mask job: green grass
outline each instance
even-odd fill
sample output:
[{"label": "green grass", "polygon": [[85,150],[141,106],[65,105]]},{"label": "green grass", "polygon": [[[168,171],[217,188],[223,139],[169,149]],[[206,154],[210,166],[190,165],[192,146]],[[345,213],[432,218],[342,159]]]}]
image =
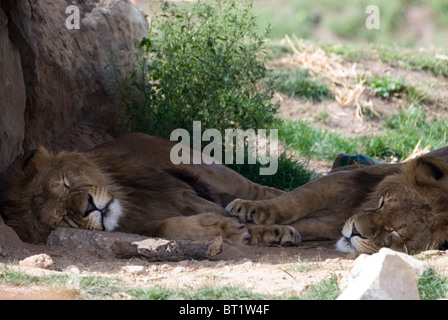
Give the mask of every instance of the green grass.
[{"label": "green grass", "polygon": [[400,161],[408,157],[412,152],[420,139],[421,145],[423,147],[430,145],[433,150],[447,145],[447,141],[448,121],[440,119],[433,119],[429,117],[424,109],[411,105],[408,109],[400,112],[396,115],[391,116],[385,123],[380,135],[368,136],[363,136],[355,138],[351,137],[344,137],[342,134],[330,132],[323,129],[317,128],[310,124],[305,122],[298,122],[284,121],[279,131],[279,138],[289,147],[305,157],[332,160],[336,157],[338,153],[344,152],[350,154],[363,153],[373,158],[386,161],[393,157]]},{"label": "green grass", "polygon": [[378,59],[383,62],[391,64],[396,67],[403,68],[410,70],[419,70],[431,73],[436,76],[441,76],[448,77],[448,60],[439,58],[437,54],[447,56],[447,50],[428,49],[423,52],[416,49],[406,49],[396,44],[386,45],[382,44],[360,43],[347,43],[341,44],[337,44],[322,44],[322,48],[328,53],[332,53],[343,56],[347,60],[353,62],[358,62],[363,59],[370,60],[374,60]]},{"label": "green grass", "polygon": [[[400,0],[393,1],[383,0],[350,0],[340,1],[318,0],[303,0],[299,1],[289,0],[284,0],[280,3],[276,1],[256,0],[254,8],[257,13],[257,23],[261,31],[269,24],[272,29],[271,36],[275,39],[282,39],[285,34],[294,34],[300,38],[311,39],[316,36],[316,29],[346,42],[350,41],[356,43],[390,44],[397,43],[403,46],[415,47],[419,45],[419,36],[410,30],[406,17],[408,10],[412,7],[421,6],[430,11],[434,19],[435,26],[433,42],[435,46],[441,46],[446,48],[446,32],[448,25],[448,6],[443,0],[416,1]],[[373,4],[379,7],[381,24],[379,30],[368,30],[365,25],[367,16],[365,12],[367,6]]]},{"label": "green grass", "polygon": [[418,278],[418,288],[421,301],[422,300],[434,300],[448,297],[448,279],[442,275],[438,274],[432,270],[428,271]]},{"label": "green grass", "polygon": [[147,289],[132,289],[125,292],[137,300],[174,300],[172,299],[181,300],[263,300],[272,298],[271,296],[255,293],[251,291],[236,287],[220,286],[206,286],[197,288],[179,289],[170,289],[163,287],[158,286]]},{"label": "green grass", "polygon": [[22,286],[35,285],[50,286],[56,289],[75,291],[80,299],[109,299],[114,298],[113,294],[118,294],[123,291],[122,287],[123,285],[121,281],[115,278],[106,278],[95,276],[80,276],[68,274],[60,274],[41,276],[34,276],[21,272],[12,270],[7,268],[0,269],[0,283],[3,283],[16,286]]},{"label": "green grass", "polygon": [[380,58],[382,62],[390,63],[394,65],[401,64],[401,68],[404,62],[410,69],[415,69],[419,70],[428,71],[437,76],[441,75],[448,78],[448,61],[441,59],[437,58],[434,52],[427,53],[418,51],[402,51],[397,50],[381,49],[380,52]]},{"label": "green grass", "polygon": [[65,290],[71,290],[78,294],[78,299],[95,300],[125,298],[137,300],[170,300],[174,299],[183,300],[260,300],[279,299],[283,300],[290,299],[297,300],[308,299],[320,300],[335,299],[339,293],[336,282],[336,277],[330,278],[309,286],[302,295],[297,295],[293,293],[280,295],[274,295],[260,294],[243,288],[226,286],[213,285],[209,285],[196,288],[182,288],[174,289],[161,286],[156,286],[149,288],[132,288],[124,282],[116,278],[108,278],[97,276],[76,276],[65,274],[41,276],[32,276],[22,272],[12,270],[8,268],[0,268],[0,284],[6,284],[16,286],[27,286],[31,285],[50,286],[56,289]]},{"label": "green grass", "polygon": [[406,85],[401,77],[380,77],[376,76],[369,81],[369,85],[373,92],[377,94],[383,98],[387,98],[397,94],[401,93],[406,90],[407,86]]},{"label": "green grass", "polygon": [[317,128],[306,122],[302,122],[284,121],[282,125],[279,129],[279,139],[283,141],[288,147],[298,152],[299,154],[308,158],[316,158],[332,160],[341,152],[352,153],[359,153],[358,148],[358,144],[355,139],[345,138],[338,134],[329,132],[325,130]]},{"label": "green grass", "polygon": [[[195,288],[172,289],[161,286],[156,286],[149,288],[131,288],[117,278],[105,278],[98,276],[79,276],[75,279],[70,275],[65,274],[41,276],[33,276],[3,267],[0,271],[0,283],[16,286],[26,286],[33,285],[50,286],[56,289],[64,289],[76,291],[79,299],[97,300],[102,299],[115,299],[119,297],[125,297],[137,300],[170,300],[174,299],[181,300],[267,300],[271,299],[316,300],[335,300],[341,292],[337,284],[337,279],[334,275],[315,284],[309,286],[299,296],[293,293],[274,296],[256,293],[252,291],[236,287],[222,286],[204,286]],[[448,279],[432,270],[418,277],[418,288],[421,300],[433,300],[448,297]],[[295,271],[306,272],[315,267],[307,265],[304,270],[300,269],[296,270],[297,266],[291,266]],[[289,274],[288,269],[284,272]],[[73,279],[76,282],[74,286]]]},{"label": "green grass", "polygon": [[300,296],[300,300],[334,300],[341,294],[341,290],[339,288],[337,284],[337,277],[335,275],[331,276],[331,277],[313,285],[309,286],[302,296]]},{"label": "green grass", "polygon": [[10,285],[22,286],[34,284],[39,285],[62,285],[66,284],[69,280],[69,276],[64,274],[65,275],[32,276],[21,272],[19,272],[4,268],[0,268],[0,283],[6,283]]},{"label": "green grass", "polygon": [[334,98],[332,93],[328,86],[324,84],[312,79],[308,70],[292,69],[294,70],[285,70],[275,69],[270,72],[269,76],[274,80],[276,88],[278,91],[292,98],[297,98],[317,102],[324,100],[333,100]]}]

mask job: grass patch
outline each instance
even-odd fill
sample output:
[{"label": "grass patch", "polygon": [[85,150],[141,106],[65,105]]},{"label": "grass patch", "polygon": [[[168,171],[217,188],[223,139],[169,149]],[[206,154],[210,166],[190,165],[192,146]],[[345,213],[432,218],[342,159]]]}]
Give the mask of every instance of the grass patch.
[{"label": "grass patch", "polygon": [[422,300],[434,300],[444,298],[446,298],[448,294],[448,279],[442,275],[438,274],[432,270],[428,271],[418,278],[418,288],[421,301]]},{"label": "grass patch", "polygon": [[337,284],[337,277],[334,275],[330,277],[330,278],[309,286],[304,293],[304,294],[299,297],[300,300],[334,300],[341,294],[341,290],[339,288]]},{"label": "grass patch", "polygon": [[61,285],[65,285],[70,280],[68,275],[58,275],[38,276],[34,276],[21,272],[19,272],[4,268],[0,269],[0,283],[5,283],[10,285],[19,286],[24,286],[33,284],[36,285],[55,285],[57,286]]},{"label": "grass patch", "polygon": [[159,286],[147,289],[136,289],[128,290],[126,293],[130,295],[135,299],[140,300],[170,300],[174,299],[179,300],[264,300],[273,298],[271,297],[240,288],[223,286],[206,286],[198,288],[178,289],[170,289]]},{"label": "grass patch", "polygon": [[329,132],[325,130],[313,127],[312,125],[306,122],[300,122],[284,121],[279,129],[279,139],[283,141],[288,147],[296,151],[300,154],[308,158],[316,158],[332,160],[341,152],[352,153],[358,153],[358,144],[355,139],[345,138],[338,134]]},{"label": "grass patch", "polygon": [[407,52],[395,50],[391,50],[381,49],[379,55],[381,61],[392,64],[397,65],[407,64],[410,68],[419,70],[428,71],[437,76],[441,75],[448,78],[448,61],[443,59],[438,58],[435,53],[428,53],[417,51],[407,51]]},{"label": "grass patch", "polygon": [[379,77],[377,76],[369,81],[369,85],[372,91],[383,98],[387,98],[392,96],[398,94],[402,93],[408,87],[404,83],[402,77]]},{"label": "grass patch", "polygon": [[8,268],[2,268],[0,271],[0,283],[16,286],[24,286],[35,285],[50,286],[56,289],[71,290],[78,293],[78,298],[88,300],[118,299],[123,298],[137,300],[171,300],[175,299],[180,300],[267,300],[278,299],[282,300],[291,299],[296,300],[309,299],[320,300],[335,299],[340,292],[337,289],[336,277],[309,286],[303,295],[286,294],[282,295],[272,295],[260,294],[252,291],[237,287],[221,286],[217,285],[211,286],[204,286],[196,288],[181,288],[173,289],[160,286],[155,286],[151,288],[131,288],[124,282],[115,278],[96,276],[76,276],[74,280],[73,275],[68,274],[41,276],[32,276],[22,272],[12,270]]},{"label": "grass patch", "polygon": [[[256,293],[242,288],[225,286],[205,286],[197,288],[172,289],[161,286],[157,286],[150,288],[130,288],[123,282],[115,278],[106,278],[98,276],[79,276],[74,279],[73,275],[65,274],[41,276],[34,276],[2,267],[0,271],[0,283],[17,286],[24,286],[35,285],[50,286],[56,289],[73,290],[78,293],[78,298],[87,300],[116,299],[120,297],[138,300],[262,300],[276,299],[311,300],[335,300],[341,293],[337,283],[337,277],[333,276],[318,283],[310,285],[301,295],[282,295],[274,296]],[[448,279],[432,270],[418,277],[418,288],[421,300],[433,300],[448,297]],[[296,266],[290,266],[294,269],[284,270],[288,275],[290,271],[307,272],[315,269],[317,264],[304,263]]]},{"label": "grass patch", "polygon": [[29,275],[23,272],[16,271],[6,268],[0,269],[0,283],[16,286],[25,286],[34,285],[49,286],[56,289],[67,290],[71,290],[78,293],[78,298],[81,299],[91,300],[106,299],[115,299],[114,294],[118,294],[124,291],[122,282],[115,278],[106,278],[95,276],[81,276],[69,274],[61,274],[41,276],[35,276]]},{"label": "grass patch", "polygon": [[334,98],[332,93],[328,86],[324,84],[312,79],[308,70],[292,69],[294,70],[285,70],[275,69],[270,72],[269,75],[274,81],[277,90],[291,98],[295,97],[296,98],[317,102],[325,100],[333,100]]},{"label": "grass patch", "polygon": [[390,117],[386,122],[384,127],[380,135],[372,136],[362,136],[357,138],[347,137],[343,137],[341,134],[329,132],[327,130],[316,128],[305,122],[298,122],[284,121],[279,131],[279,138],[289,147],[303,155],[310,158],[318,158],[332,160],[341,152],[352,154],[363,153],[373,158],[386,161],[393,157],[399,161],[403,160],[409,156],[420,140],[422,148],[430,145],[432,149],[436,149],[446,146],[447,142],[448,121],[440,119],[432,119],[428,117],[426,111],[422,108],[411,105],[408,109]]}]

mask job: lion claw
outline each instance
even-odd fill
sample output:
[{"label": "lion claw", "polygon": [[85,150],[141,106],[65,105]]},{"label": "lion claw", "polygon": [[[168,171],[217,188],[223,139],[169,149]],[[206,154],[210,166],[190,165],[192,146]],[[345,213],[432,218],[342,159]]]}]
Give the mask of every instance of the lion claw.
[{"label": "lion claw", "polygon": [[230,216],[236,217],[243,223],[253,223],[258,224],[271,225],[276,223],[275,219],[272,216],[262,204],[260,201],[250,201],[246,200],[236,199],[227,205],[226,210]]}]

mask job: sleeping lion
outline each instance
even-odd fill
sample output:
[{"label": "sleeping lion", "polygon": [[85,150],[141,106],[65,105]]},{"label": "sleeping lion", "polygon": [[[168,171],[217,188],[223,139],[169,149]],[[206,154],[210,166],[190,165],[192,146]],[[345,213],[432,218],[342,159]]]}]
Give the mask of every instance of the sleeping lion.
[{"label": "sleeping lion", "polygon": [[255,201],[235,200],[226,207],[230,215],[238,217],[241,222],[249,222],[261,225],[283,224],[292,226],[298,230],[303,240],[333,239],[337,240],[336,247],[339,251],[358,253],[374,253],[384,246],[394,250],[412,253],[430,249],[448,249],[448,147],[444,147],[413,160],[399,164],[382,164],[361,167],[354,166],[332,171],[327,175],[271,200]]},{"label": "sleeping lion", "polygon": [[284,225],[266,226],[240,223],[236,218],[228,216],[224,208],[227,203],[237,198],[254,200],[271,199],[285,192],[256,184],[222,165],[173,165],[170,160],[170,150],[176,143],[167,140],[138,133],[134,133],[100,145],[87,153],[65,152],[52,154],[42,147],[27,154],[12,165],[3,179],[0,195],[0,211],[5,223],[11,226],[23,241],[34,243],[45,242],[51,231],[59,227],[69,227],[93,230],[128,232],[152,237],[175,238],[193,238],[222,236],[224,242],[257,245],[279,245],[284,246],[297,245],[300,241],[300,235],[293,227]]},{"label": "sleeping lion", "polygon": [[289,246],[298,244],[303,240],[337,240],[337,248],[343,252],[373,253],[385,246],[399,251],[415,252],[432,248],[444,248],[448,242],[448,179],[447,175],[448,147],[437,150],[419,158],[402,164],[385,164],[336,170],[288,193],[256,184],[222,165],[173,165],[170,160],[170,152],[175,143],[161,138],[134,133],[100,145],[87,153],[64,152],[53,155],[42,147],[28,154],[11,166],[3,180],[0,203],[1,214],[5,222],[12,227],[24,241],[35,243],[45,242],[50,232],[58,227],[70,227],[97,230],[129,232],[153,237],[176,238],[192,238],[221,236],[228,243]]}]

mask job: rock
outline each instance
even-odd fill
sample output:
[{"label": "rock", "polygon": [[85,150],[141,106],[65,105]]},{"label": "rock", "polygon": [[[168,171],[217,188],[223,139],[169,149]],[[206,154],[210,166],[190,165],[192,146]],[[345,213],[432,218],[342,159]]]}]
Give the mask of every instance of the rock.
[{"label": "rock", "polygon": [[80,274],[80,269],[75,265],[70,265],[66,267],[66,272],[70,274],[74,274],[76,275]]},{"label": "rock", "polygon": [[48,269],[53,265],[53,261],[49,255],[45,254],[37,254],[39,255],[34,255],[20,261],[19,264],[22,266],[31,267],[35,268]]},{"label": "rock", "polygon": [[10,227],[5,224],[0,215],[0,247],[2,247],[3,251],[1,254],[5,254],[6,250],[8,247],[15,248],[23,245],[23,243],[14,230]]},{"label": "rock", "polygon": [[[355,260],[355,265],[349,272],[338,274],[338,282],[340,287],[343,291],[337,300],[419,300],[419,295],[417,285],[417,276],[424,270],[428,270],[418,260],[410,256],[393,251],[389,249],[381,249],[379,252],[370,256],[362,255]],[[410,265],[414,265],[415,269]]]},{"label": "rock", "polygon": [[423,261],[402,252],[398,252],[390,249],[388,248],[382,248],[379,252],[380,254],[389,255],[396,255],[403,259],[404,260],[409,264],[413,271],[415,276],[417,277],[421,276],[424,272],[429,272],[431,268],[432,267]]},{"label": "rock", "polygon": [[22,144],[25,134],[25,126],[24,115],[26,99],[26,93],[21,64],[19,51],[15,45],[9,40],[9,35],[8,26],[9,20],[5,13],[0,8],[0,84],[0,102],[0,173],[5,170],[7,165],[12,162],[15,158],[22,150]]},{"label": "rock", "polygon": [[63,246],[67,248],[83,248],[90,251],[101,252],[111,254],[115,254],[111,247],[117,241],[122,241],[128,243],[145,240],[147,238],[145,237],[133,234],[114,232],[105,232],[71,228],[57,228],[56,230],[52,231],[47,239],[47,245],[52,246]]},{"label": "rock", "polygon": [[142,266],[123,266],[121,270],[126,273],[130,274],[139,275],[144,273],[145,271],[144,267]]},{"label": "rock", "polygon": [[[0,80],[1,85],[0,90],[0,113],[0,173],[20,154],[22,149],[32,149],[40,145],[56,151],[63,149],[87,150],[90,146],[84,146],[78,136],[69,134],[87,122],[103,130],[116,130],[124,111],[116,104],[117,77],[129,75],[133,70],[134,63],[133,54],[134,45],[146,34],[148,25],[143,13],[128,0],[110,0],[106,1],[92,0],[45,0],[39,1],[17,0],[1,0],[0,5]],[[66,10],[68,5],[78,6],[80,14],[79,29],[67,29],[66,22],[70,15]]]}]

